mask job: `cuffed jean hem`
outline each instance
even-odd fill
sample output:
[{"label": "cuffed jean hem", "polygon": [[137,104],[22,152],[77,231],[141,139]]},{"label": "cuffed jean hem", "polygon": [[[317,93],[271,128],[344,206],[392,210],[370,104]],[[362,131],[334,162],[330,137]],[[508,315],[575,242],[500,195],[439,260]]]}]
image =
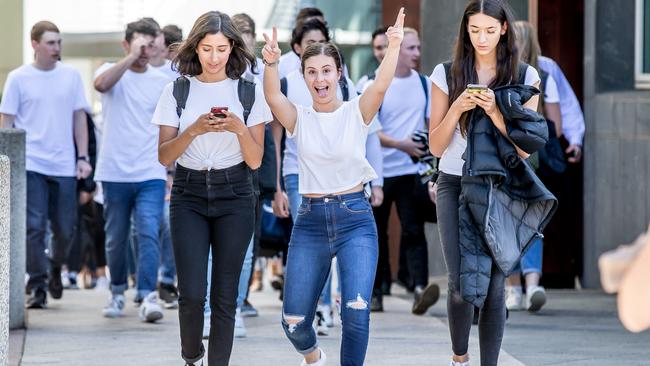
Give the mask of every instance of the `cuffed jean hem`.
[{"label": "cuffed jean hem", "polygon": [[146,298],[150,293],[156,291],[154,290],[150,290],[138,289],[137,292],[137,298],[142,299]]},{"label": "cuffed jean hem", "polygon": [[124,283],[126,284],[121,284],[117,285],[111,284],[111,293],[114,295],[123,295],[126,291],[128,288],[128,283]]},{"label": "cuffed jean hem", "polygon": [[298,353],[303,354],[301,355],[306,355],[313,352],[319,348],[318,346],[319,346],[318,342],[313,346],[311,347],[306,350],[300,350],[296,349]]},{"label": "cuffed jean hem", "polygon": [[201,346],[201,351],[200,356],[192,358],[189,358],[184,355],[183,354],[181,350],[181,356],[182,358],[186,363],[193,364],[203,359],[205,355],[205,349],[202,343]]}]

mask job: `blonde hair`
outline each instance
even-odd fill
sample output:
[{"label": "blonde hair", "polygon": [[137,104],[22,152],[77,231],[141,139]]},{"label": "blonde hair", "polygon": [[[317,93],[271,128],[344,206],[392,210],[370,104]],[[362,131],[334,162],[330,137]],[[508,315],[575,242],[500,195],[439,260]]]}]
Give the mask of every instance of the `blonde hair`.
[{"label": "blonde hair", "polygon": [[[512,25],[516,38],[516,42],[519,53],[519,59],[533,67],[541,74],[542,73],[538,65],[538,59],[541,54],[541,48],[538,40],[537,31],[532,24],[526,21],[515,21]],[[544,97],[539,97],[538,112],[542,112],[544,109]],[[540,89],[542,92],[545,85],[540,85]]]},{"label": "blonde hair", "polygon": [[409,27],[404,27],[403,29],[404,35],[410,34],[414,34],[415,36],[419,38],[419,34],[417,30],[413,28]]}]

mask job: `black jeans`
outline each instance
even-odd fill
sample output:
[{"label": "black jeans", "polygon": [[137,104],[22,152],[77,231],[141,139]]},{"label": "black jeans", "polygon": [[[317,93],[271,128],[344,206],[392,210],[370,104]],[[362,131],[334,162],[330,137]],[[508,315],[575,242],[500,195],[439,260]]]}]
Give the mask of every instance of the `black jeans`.
[{"label": "black jeans", "polygon": [[[448,296],[447,300],[448,318],[453,352],[459,356],[467,353],[470,333],[475,306],[463,300],[460,288],[460,258],[459,235],[459,218],[458,211],[462,177],[441,173],[437,182],[437,205],[438,225],[444,257],[448,273]],[[504,290],[505,275],[493,264],[487,298],[480,312],[479,323],[479,340],[482,366],[497,365],[499,353],[504,332],[506,317]]]},{"label": "black jeans", "polygon": [[207,281],[207,259],[210,246],[212,250],[212,273],[210,294],[211,322],[208,351],[208,365],[228,365],[232,347],[239,279],[244,259],[255,226],[255,201],[250,170],[244,162],[226,169],[206,171],[197,171],[178,166],[176,171],[171,194],[170,211],[170,226],[178,277],[179,301],[179,313],[182,357],[191,364],[202,358],[205,352],[202,342],[202,334]]},{"label": "black jeans", "polygon": [[378,267],[374,287],[374,295],[381,295],[380,288],[384,278],[383,274],[389,271],[388,250],[388,222],[392,203],[395,202],[401,226],[400,251],[405,254],[408,271],[413,286],[425,287],[428,282],[428,268],[427,245],[424,233],[424,220],[418,211],[415,199],[416,186],[418,177],[414,175],[406,175],[384,179],[384,200],[381,206],[374,209],[374,213],[377,225],[379,249]]},{"label": "black jeans", "polygon": [[[51,267],[61,267],[67,258],[72,243],[74,239],[77,222],[77,202],[76,177],[60,177],[48,176],[28,170],[26,174],[27,186],[27,208],[26,267],[29,278],[26,288],[27,293],[38,288],[47,290],[48,271]],[[46,239],[46,234],[48,230],[48,221],[51,225],[51,249],[49,257],[46,253],[47,246]]]}]

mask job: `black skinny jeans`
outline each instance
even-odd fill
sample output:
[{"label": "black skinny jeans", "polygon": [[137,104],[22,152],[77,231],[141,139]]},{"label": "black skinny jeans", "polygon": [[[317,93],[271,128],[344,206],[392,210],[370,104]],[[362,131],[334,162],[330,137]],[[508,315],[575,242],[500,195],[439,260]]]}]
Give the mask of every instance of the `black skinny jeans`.
[{"label": "black skinny jeans", "polygon": [[[460,258],[459,235],[459,218],[458,211],[462,177],[441,173],[437,181],[437,212],[438,224],[444,257],[448,273],[448,296],[447,300],[448,318],[453,351],[457,355],[465,355],[468,351],[468,345],[474,310],[474,306],[463,300],[460,290]],[[504,293],[505,276],[494,264],[491,273],[491,278],[487,297],[479,316],[479,337],[481,366],[488,366],[497,365],[499,353],[502,341],[506,316]]]},{"label": "black skinny jeans", "polygon": [[379,255],[378,264],[374,286],[374,295],[381,297],[381,285],[384,279],[383,273],[389,271],[388,248],[388,222],[392,203],[395,202],[401,226],[400,253],[406,255],[406,263],[412,282],[413,286],[425,287],[428,282],[428,267],[427,244],[424,232],[424,218],[419,213],[416,203],[416,186],[418,177],[414,175],[406,175],[384,179],[384,200],[381,206],[374,209],[374,213],[377,225],[379,249]]},{"label": "black skinny jeans", "polygon": [[208,250],[212,248],[211,323],[208,350],[208,366],[228,365],[233,343],[234,326],[239,279],[244,259],[255,226],[255,196],[252,184],[251,171],[244,162],[226,169],[206,171],[197,171],[178,166],[175,174],[170,203],[170,226],[178,277],[179,301],[179,312],[182,358],[191,364],[202,358],[205,352],[202,342],[202,334],[207,281],[207,266]]}]

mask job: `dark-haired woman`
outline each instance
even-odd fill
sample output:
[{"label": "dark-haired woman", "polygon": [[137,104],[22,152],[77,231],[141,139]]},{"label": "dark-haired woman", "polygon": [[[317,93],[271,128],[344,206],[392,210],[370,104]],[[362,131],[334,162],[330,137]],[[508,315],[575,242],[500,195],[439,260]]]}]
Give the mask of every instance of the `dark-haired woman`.
[{"label": "dark-haired woman", "polygon": [[[460,26],[456,47],[448,78],[443,64],[437,65],[430,77],[433,83],[431,98],[430,137],[429,141],[431,152],[441,158],[439,167],[441,172],[437,182],[437,208],[438,222],[448,275],[448,314],[453,353],[452,366],[469,366],[468,344],[474,309],[473,305],[463,300],[460,290],[459,201],[464,161],[462,157],[467,145],[466,134],[469,120],[467,111],[482,109],[502,135],[507,135],[504,118],[495,102],[494,87],[517,83],[519,64],[515,44],[515,37],[511,27],[512,15],[505,1],[497,0],[471,0],[465,10]],[[504,274],[493,265],[487,296],[479,318],[480,357],[482,366],[497,365],[506,317],[504,298]],[[539,86],[539,76],[534,68],[528,66],[525,76],[525,84]],[[467,93],[467,84],[485,84],[490,88],[484,93]],[[534,96],[524,106],[532,110],[537,110],[538,97]],[[519,155],[524,159],[529,155],[515,146]]]},{"label": "dark-haired woman", "polygon": [[[255,100],[246,123],[243,122],[243,107],[238,97],[238,80],[249,65],[255,65],[255,58],[245,45],[240,34],[227,15],[214,11],[200,16],[173,61],[180,74],[188,76],[190,83],[189,94],[180,118],[177,113],[177,102],[173,95],[173,84],[169,84],[163,92],[153,118],[153,123],[160,125],[159,146],[159,159],[165,166],[177,161],[170,206],[170,224],[178,277],[180,330],[182,356],[187,365],[201,365],[205,351],[202,342],[203,316],[206,287],[208,250],[212,249],[211,322],[208,350],[208,365],[228,365],[232,347],[239,278],[245,254],[254,231],[255,201],[251,172],[260,166],[263,153],[264,123],[272,118],[259,85],[255,87]],[[211,113],[211,107],[229,107],[221,116]]]},{"label": "dark-haired woman", "polygon": [[377,259],[377,233],[371,207],[363,191],[363,185],[377,176],[365,157],[365,144],[370,124],[394,75],[403,32],[403,8],[394,26],[388,30],[389,46],[385,57],[377,72],[376,81],[358,98],[345,102],[337,97],[337,83],[342,72],[339,52],[333,44],[321,43],[308,46],[302,54],[302,68],[305,82],[313,100],[310,107],[292,103],[281,93],[277,65],[280,55],[275,28],[272,40],[265,34],[266,44],[262,52],[267,67],[264,76],[264,93],[273,113],[286,130],[288,138],[296,140],[299,163],[299,191],[302,197],[289,246],[283,305],[282,327],[298,352],[304,356],[303,365],[325,365],[325,354],[318,346],[316,335],[312,325],[320,291],[330,271],[332,257],[336,256],[340,270],[342,295],[341,312],[343,329],[340,361],[342,365],[363,365],[368,341],[369,319],[369,301],[372,291]]}]

